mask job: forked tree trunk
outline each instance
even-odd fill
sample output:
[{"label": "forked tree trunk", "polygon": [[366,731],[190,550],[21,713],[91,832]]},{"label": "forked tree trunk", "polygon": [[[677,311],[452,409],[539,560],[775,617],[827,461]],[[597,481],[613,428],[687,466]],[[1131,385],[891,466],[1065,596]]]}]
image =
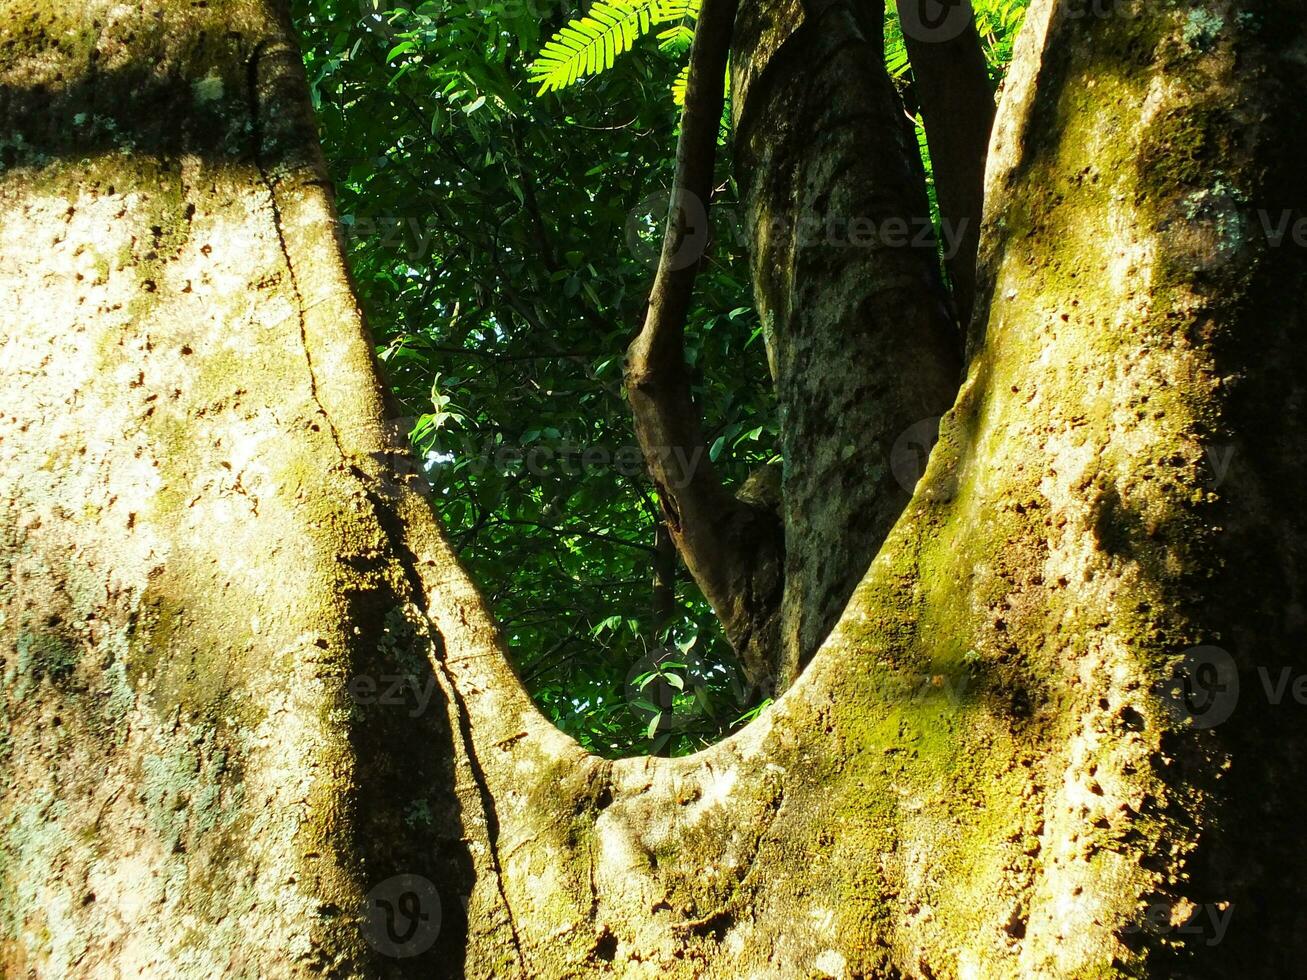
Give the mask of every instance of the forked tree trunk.
[{"label": "forked tree trunk", "polygon": [[[533,709],[509,669],[484,606],[402,469],[338,248],[293,39],[269,0],[4,2],[0,2],[0,271],[4,729],[0,815],[0,958],[7,976],[327,976],[1004,977],[1292,975],[1301,959],[1303,713],[1262,689],[1304,669],[1304,290],[1307,262],[1290,237],[1270,247],[1307,155],[1303,2],[1159,3],[1033,4],[995,132],[978,317],[963,388],[922,481],[832,633],[794,687],[746,731],[692,758],[604,761],[587,756]],[[1187,668],[1202,695],[1211,667],[1225,687],[1209,700],[1169,696]]]}]

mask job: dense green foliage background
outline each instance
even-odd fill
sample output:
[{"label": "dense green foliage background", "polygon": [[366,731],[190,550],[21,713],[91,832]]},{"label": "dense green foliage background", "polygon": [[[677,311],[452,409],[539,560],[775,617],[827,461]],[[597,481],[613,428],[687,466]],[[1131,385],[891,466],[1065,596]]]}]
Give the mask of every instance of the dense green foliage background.
[{"label": "dense green foliage background", "polygon": [[[590,750],[605,755],[693,751],[745,722],[769,693],[743,686],[713,614],[683,570],[676,577],[676,613],[660,631],[652,585],[658,506],[641,461],[621,388],[621,358],[642,317],[673,165],[677,109],[672,94],[686,47],[645,37],[605,69],[557,92],[538,95],[530,65],[553,33],[581,12],[558,0],[295,0],[305,60],[361,302],[376,338],[383,367],[454,543],[491,601],[520,674],[546,715]],[[758,320],[751,306],[746,250],[727,147],[713,204],[714,232],[686,336],[711,451],[728,482],[775,457],[777,425]],[[1024,0],[994,0],[985,40],[997,73],[1006,62]],[[912,106],[910,72],[891,16],[887,57]]]}]

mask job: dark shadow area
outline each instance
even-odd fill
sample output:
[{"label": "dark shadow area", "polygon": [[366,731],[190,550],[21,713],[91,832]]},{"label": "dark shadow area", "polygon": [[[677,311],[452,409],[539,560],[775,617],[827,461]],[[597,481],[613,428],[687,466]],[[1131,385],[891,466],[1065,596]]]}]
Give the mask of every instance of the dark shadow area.
[{"label": "dark shadow area", "polygon": [[[357,759],[357,783],[350,797],[364,886],[371,890],[365,910],[365,935],[379,954],[375,963],[379,977],[462,977],[468,928],[467,903],[474,884],[474,866],[465,837],[461,804],[456,791],[456,761],[464,752],[466,734],[452,731],[449,717],[467,717],[462,705],[450,706],[426,652],[443,644],[410,605],[411,616],[400,613],[414,597],[397,594],[379,582],[377,589],[350,595],[349,618],[362,633],[347,688],[351,743]],[[493,804],[483,792],[488,835],[494,839]]]}]

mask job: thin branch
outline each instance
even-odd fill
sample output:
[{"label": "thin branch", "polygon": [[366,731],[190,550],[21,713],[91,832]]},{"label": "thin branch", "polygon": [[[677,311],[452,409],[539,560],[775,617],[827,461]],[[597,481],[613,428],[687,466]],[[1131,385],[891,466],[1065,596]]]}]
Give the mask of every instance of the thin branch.
[{"label": "thin branch", "polygon": [[767,646],[765,624],[774,621],[775,608],[760,608],[752,581],[758,570],[781,559],[778,517],[738,499],[724,488],[711,462],[690,388],[690,374],[684,357],[684,330],[707,237],[706,217],[713,188],[715,159],[724,97],[724,79],[736,12],[736,0],[704,0],[691,52],[689,76],[677,150],[676,174],[660,258],[642,328],[627,350],[625,381],[636,433],[661,504],[666,525],[685,564],[714,609],[738,655],[759,670],[767,669],[755,650]]},{"label": "thin branch", "polygon": [[984,176],[990,135],[995,113],[995,102],[986,61],[973,17],[962,34],[947,40],[914,38],[909,31],[904,35],[933,166],[946,248],[954,252],[947,260],[958,317],[965,331],[974,303],[977,256],[983,210]]}]

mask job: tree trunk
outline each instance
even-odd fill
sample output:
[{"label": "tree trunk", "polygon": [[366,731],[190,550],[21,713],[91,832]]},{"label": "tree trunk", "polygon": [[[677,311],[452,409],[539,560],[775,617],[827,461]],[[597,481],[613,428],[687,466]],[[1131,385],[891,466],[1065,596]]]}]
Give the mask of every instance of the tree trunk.
[{"label": "tree trunk", "polygon": [[[1304,147],[1306,3],[1245,0],[1192,7],[1121,1],[1088,18],[1081,4],[1034,0],[995,127],[979,294],[964,384],[922,478],[826,641],[793,687],[745,731],[691,758],[607,761],[588,756],[535,712],[507,664],[484,604],[451,553],[387,428],[367,338],[344,271],[295,46],[273,0],[0,2],[0,281],[4,287],[0,447],[4,740],[0,745],[0,959],[7,975],[291,976],[1036,977],[1291,975],[1304,952],[1297,924],[1305,859],[1295,837],[1305,731],[1291,682],[1303,668],[1304,431],[1303,250],[1266,236],[1295,194]],[[844,392],[846,354],[823,347],[802,361],[812,400]],[[754,23],[757,66],[774,60],[799,15],[780,6]],[[890,463],[882,456],[856,456],[872,484]],[[1262,688],[1285,670],[1290,684],[1281,704]],[[865,362],[868,389],[887,384],[882,363]],[[747,152],[769,152],[761,129]]]},{"label": "tree trunk", "polygon": [[883,64],[884,3],[831,0],[814,4],[743,0],[736,25],[732,62],[737,176],[748,208],[755,298],[769,347],[781,417],[784,574],[777,675],[781,688],[789,684],[827,636],[874,555],[911,496],[914,482],[889,463],[897,436],[924,420],[927,449],[934,437],[933,422],[948,408],[958,388],[960,343],[940,273],[916,136]]}]

